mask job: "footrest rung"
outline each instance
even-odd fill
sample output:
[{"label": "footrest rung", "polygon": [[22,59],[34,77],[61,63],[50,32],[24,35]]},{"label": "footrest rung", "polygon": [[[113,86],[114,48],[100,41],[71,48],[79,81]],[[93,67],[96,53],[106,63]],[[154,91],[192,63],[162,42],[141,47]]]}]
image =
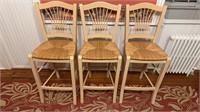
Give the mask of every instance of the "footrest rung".
[{"label": "footrest rung", "polygon": [[114,86],[83,86],[84,89],[91,90],[114,90]]},{"label": "footrest rung", "polygon": [[44,87],[47,83],[55,73],[56,71],[55,69],[50,76],[48,78],[43,85]]},{"label": "footrest rung", "polygon": [[84,86],[88,78],[89,74],[91,74],[91,71],[88,71],[84,80],[84,84],[83,82]]},{"label": "footrest rung", "polygon": [[124,89],[127,90],[141,91],[151,91],[155,90],[155,87],[131,87],[125,86]]},{"label": "footrest rung", "polygon": [[144,71],[145,76],[152,87],[154,87],[153,83],[151,81],[146,73]]},{"label": "footrest rung", "polygon": [[50,90],[63,91],[72,91],[72,87],[55,87],[45,86],[41,86],[42,89]]}]

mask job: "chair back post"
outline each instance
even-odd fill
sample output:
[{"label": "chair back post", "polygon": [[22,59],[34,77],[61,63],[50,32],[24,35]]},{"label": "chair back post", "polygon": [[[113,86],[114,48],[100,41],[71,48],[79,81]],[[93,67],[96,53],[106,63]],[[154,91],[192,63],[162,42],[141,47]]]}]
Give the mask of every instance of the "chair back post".
[{"label": "chair back post", "polygon": [[88,41],[88,33],[86,29],[86,24],[85,19],[84,8],[83,4],[78,5],[80,6],[80,10],[82,23],[83,31],[85,43],[86,42]]},{"label": "chair back post", "polygon": [[113,35],[112,40],[114,43],[116,41],[116,37],[118,29],[118,27],[120,16],[121,8],[121,4],[118,4],[117,12],[117,16],[115,22]]},{"label": "chair back post", "polygon": [[55,38],[59,37],[64,38],[68,38],[74,41],[75,43],[76,39],[76,30],[77,24],[76,26],[77,18],[77,5],[75,4],[72,5],[64,2],[58,1],[53,1],[48,3],[40,4],[36,3],[35,6],[36,11],[37,13],[38,19],[41,29],[43,36],[46,39],[44,40],[49,40],[49,38]]},{"label": "chair back post", "polygon": [[73,39],[74,42],[76,42],[77,34],[77,4],[73,4],[73,24],[72,31],[73,29],[72,34],[74,38]]},{"label": "chair back post", "polygon": [[41,29],[42,34],[46,42],[47,41],[48,41],[46,30],[44,26],[45,26],[45,24],[42,18],[40,13],[42,12],[40,12],[39,3],[35,3],[35,8],[38,19],[39,24]]},{"label": "chair back post", "polygon": [[129,39],[129,11],[130,13],[129,8],[129,4],[127,4],[126,7],[126,14],[125,19],[126,17],[125,26],[125,43],[127,43]]},{"label": "chair back post", "polygon": [[162,23],[163,25],[164,18],[167,8],[167,6],[163,6],[162,11],[161,17],[160,17],[158,25],[156,31],[153,41],[155,43],[156,42],[161,29]]}]

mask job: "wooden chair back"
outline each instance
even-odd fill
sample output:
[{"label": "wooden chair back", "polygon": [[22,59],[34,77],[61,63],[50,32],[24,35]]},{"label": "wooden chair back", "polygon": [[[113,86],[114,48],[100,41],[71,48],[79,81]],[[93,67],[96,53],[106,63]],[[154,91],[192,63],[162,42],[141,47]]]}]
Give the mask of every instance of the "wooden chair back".
[{"label": "wooden chair back", "polygon": [[55,38],[59,37],[73,39],[71,40],[76,41],[76,31],[77,13],[77,9],[76,4],[73,4],[73,5],[58,1],[47,2],[49,3],[40,4],[36,3],[35,5],[36,11],[41,29],[42,31],[43,37],[47,40],[50,38]]},{"label": "wooden chair back", "polygon": [[129,40],[137,38],[148,39],[151,41],[155,42],[159,34],[164,17],[167,7],[165,6],[158,6],[153,4],[147,3],[138,3],[140,4],[132,5],[133,6],[126,5],[126,15],[125,38],[125,42],[128,42]]},{"label": "wooden chair back", "polygon": [[[92,3],[85,5],[80,4],[81,19],[82,21],[83,30],[85,41],[86,43],[89,39],[100,38],[107,39],[111,39],[114,43],[116,38],[118,25],[120,17],[121,8],[121,4],[117,5],[109,4],[111,3],[101,2],[95,2],[93,3]],[[113,26],[113,22],[114,24],[114,29]]]}]

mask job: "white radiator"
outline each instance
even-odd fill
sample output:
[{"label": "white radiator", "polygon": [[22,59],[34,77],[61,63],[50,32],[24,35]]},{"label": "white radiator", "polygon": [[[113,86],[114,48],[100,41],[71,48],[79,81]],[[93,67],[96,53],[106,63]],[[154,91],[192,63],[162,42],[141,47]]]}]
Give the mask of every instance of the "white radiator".
[{"label": "white radiator", "polygon": [[187,74],[187,77],[193,70],[193,69],[197,63],[200,58],[200,35],[195,35],[183,34],[181,35],[175,35],[171,36],[165,49],[165,51],[171,59],[171,63],[169,67],[167,72],[170,73],[183,73]]}]

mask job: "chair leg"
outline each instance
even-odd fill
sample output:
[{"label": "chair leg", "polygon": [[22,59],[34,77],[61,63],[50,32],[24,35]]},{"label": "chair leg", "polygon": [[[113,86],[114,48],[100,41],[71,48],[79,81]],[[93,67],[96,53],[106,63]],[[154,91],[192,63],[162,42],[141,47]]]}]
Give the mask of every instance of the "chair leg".
[{"label": "chair leg", "polygon": [[38,71],[37,72],[36,64],[33,60],[31,53],[28,57],[29,59],[29,60],[32,70],[34,76],[38,89],[41,103],[44,103],[44,92],[41,87],[42,86]]},{"label": "chair leg", "polygon": [[76,81],[75,76],[74,63],[74,57],[72,56],[70,56],[70,64],[71,74],[72,86],[73,98],[73,102],[75,106],[77,104],[76,95],[76,83],[75,79]]},{"label": "chair leg", "polygon": [[123,75],[121,88],[120,95],[119,103],[122,103],[124,93],[124,89],[126,82],[127,77],[128,73],[127,75],[128,71],[128,70],[130,62],[130,56],[127,56],[127,57],[126,61]]},{"label": "chair leg", "polygon": [[82,63],[82,56],[80,55],[79,54],[78,59],[79,72],[79,76],[80,88],[80,103],[83,103],[84,102],[84,98],[82,97],[84,97],[83,86],[83,76]]},{"label": "chair leg", "polygon": [[58,69],[56,69],[56,77],[59,78],[60,78],[60,75]]},{"label": "chair leg", "polygon": [[160,73],[156,82],[155,89],[153,92],[151,102],[153,105],[155,102],[155,100],[160,86],[162,82],[165,75],[165,73],[170,63],[170,59],[168,58],[166,62],[163,66]]},{"label": "chair leg", "polygon": [[123,57],[119,56],[118,57],[117,69],[116,73],[114,87],[113,99],[113,103],[116,103],[117,91],[119,79],[120,72],[121,66],[122,58]]},{"label": "chair leg", "polygon": [[107,74],[107,76],[105,77],[109,78],[109,74],[111,66],[111,63],[108,63]]},{"label": "chair leg", "polygon": [[159,63],[158,65],[154,65],[154,68],[152,73],[153,75],[157,73],[157,70],[155,70],[159,68]]},{"label": "chair leg", "polygon": [[147,67],[147,64],[144,64],[139,78],[142,79],[143,77],[143,75]]},{"label": "chair leg", "polygon": [[53,63],[53,67],[56,71],[56,77],[59,78],[60,78],[60,77],[59,73],[58,68],[55,63]]},{"label": "chair leg", "polygon": [[88,66],[89,78],[91,78],[91,65],[92,64],[88,63],[87,62]]}]

